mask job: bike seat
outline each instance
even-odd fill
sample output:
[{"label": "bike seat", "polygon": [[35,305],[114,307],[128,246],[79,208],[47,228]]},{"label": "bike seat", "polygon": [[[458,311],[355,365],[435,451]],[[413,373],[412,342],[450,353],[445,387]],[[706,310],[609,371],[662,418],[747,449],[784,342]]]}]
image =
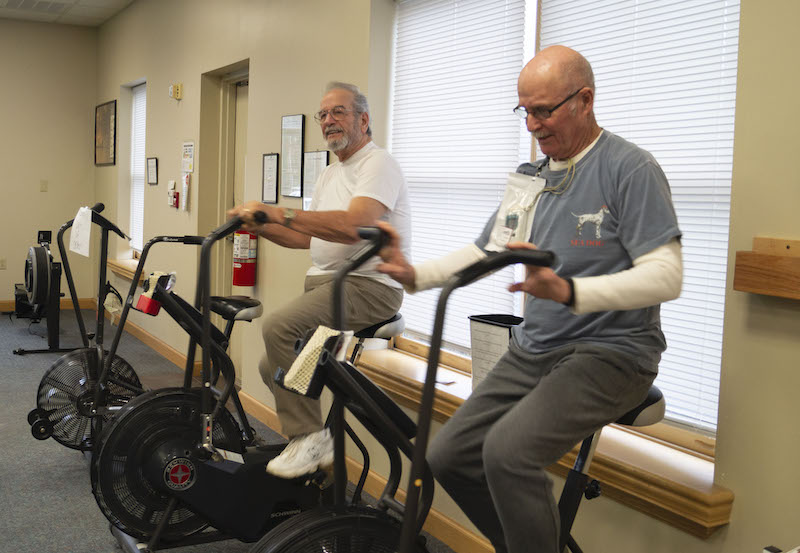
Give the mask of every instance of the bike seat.
[{"label": "bike seat", "polygon": [[398,313],[391,318],[361,330],[355,333],[354,337],[359,339],[380,338],[388,340],[403,333],[405,327],[405,323],[402,314]]},{"label": "bike seat", "polygon": [[240,320],[251,321],[259,317],[263,312],[263,307],[260,301],[246,296],[229,296],[225,297],[219,296],[211,296],[211,310],[221,316],[226,320]]},{"label": "bike seat", "polygon": [[646,399],[639,405],[615,421],[616,423],[629,426],[648,426],[659,422],[663,419],[665,412],[665,400],[662,393],[659,388],[655,386],[651,386]]}]

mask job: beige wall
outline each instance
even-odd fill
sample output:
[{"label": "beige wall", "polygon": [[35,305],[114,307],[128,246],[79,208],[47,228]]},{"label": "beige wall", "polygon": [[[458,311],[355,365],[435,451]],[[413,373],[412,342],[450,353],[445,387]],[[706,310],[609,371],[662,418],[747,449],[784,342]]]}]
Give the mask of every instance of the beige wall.
[{"label": "beige wall", "polygon": [[[256,2],[178,1],[139,0],[100,29],[98,37],[98,97],[103,98],[125,97],[125,84],[147,80],[147,156],[159,158],[159,185],[145,188],[145,240],[160,234],[204,234],[224,219],[224,209],[215,198],[219,183],[216,170],[203,171],[214,164],[211,144],[204,144],[200,135],[201,105],[201,76],[249,59],[249,96],[245,185],[245,199],[261,199],[261,154],[280,151],[281,115],[306,113],[305,150],[322,149],[324,143],[310,114],[317,108],[325,83],[333,79],[353,81],[368,91],[369,76],[370,2],[361,0],[300,2],[286,1]],[[255,291],[269,312],[302,291],[302,276],[310,263],[307,251],[295,252],[262,242],[259,252],[259,272]],[[178,272],[178,291],[192,299],[194,292],[197,248],[160,245],[152,250],[149,268]],[[166,206],[166,181],[180,178],[181,143],[195,141],[196,155],[189,212],[177,211]],[[260,380],[255,371],[260,341],[257,325],[249,325],[237,331],[237,341],[256,345],[244,349],[242,379],[247,390],[254,378]],[[115,205],[119,190],[126,190],[124,164],[118,167],[97,169],[97,197]],[[131,321],[152,330],[182,352],[185,348],[185,333],[166,317],[146,318],[134,312]],[[180,102],[168,97],[169,83],[183,83],[183,98]],[[120,219],[127,219],[127,197],[119,197]],[[298,208],[300,200],[279,197],[279,204]],[[252,392],[266,401],[268,395],[259,384]],[[121,107],[121,126],[128,116]],[[250,293],[254,290],[241,289],[235,292]]]},{"label": "beige wall", "polygon": [[736,491],[735,520],[728,534],[728,541],[750,548],[773,541],[785,548],[800,546],[800,509],[796,498],[800,487],[800,473],[794,460],[800,459],[800,413],[797,399],[800,388],[800,302],[732,291],[733,261],[736,250],[750,250],[754,235],[800,239],[800,181],[794,157],[800,145],[797,130],[800,126],[800,112],[791,106],[790,91],[800,88],[800,70],[787,58],[798,52],[795,23],[800,20],[800,3],[794,0],[774,0],[764,3],[745,0],[742,7],[741,39],[738,81],[728,277],[719,421],[717,482]]},{"label": "beige wall", "polygon": [[[260,198],[260,154],[280,151],[280,115],[306,113],[306,150],[324,146],[311,117],[326,81],[337,78],[358,83],[371,95],[379,144],[385,138],[390,0],[225,2],[139,0],[97,32],[82,29],[0,21],[0,48],[28,44],[28,49],[14,48],[22,58],[0,57],[0,71],[5,81],[0,88],[0,111],[4,132],[0,134],[0,165],[3,169],[3,191],[23,199],[4,206],[2,254],[10,262],[1,298],[12,298],[12,274],[21,274],[26,249],[41,224],[69,219],[74,213],[73,203],[107,202],[110,214],[126,229],[127,199],[119,194],[122,166],[93,169],[90,148],[93,105],[114,98],[125,99],[121,86],[145,78],[148,83],[147,155],[159,157],[159,186],[146,189],[146,236],[204,232],[212,225],[198,217],[198,191],[217,190],[216,176],[203,173],[205,147],[199,136],[201,74],[249,59],[250,79],[245,197]],[[755,553],[772,543],[786,549],[800,544],[796,494],[800,487],[800,475],[795,466],[800,450],[795,391],[800,388],[800,303],[733,291],[729,283],[727,290],[716,481],[736,493],[731,524],[704,542],[602,497],[583,506],[574,530],[589,551],[623,553]],[[792,159],[800,118],[792,104],[792,92],[800,83],[800,75],[785,58],[797,49],[792,38],[800,7],[796,0],[771,0],[768,4],[742,1],[730,253],[749,248],[753,235],[799,238],[800,187]],[[257,293],[269,312],[299,293],[308,255],[261,244]],[[191,210],[187,213],[170,211],[164,202],[166,179],[179,179],[180,144],[194,139],[198,153]],[[244,390],[266,403],[272,404],[254,368],[262,348],[257,324],[241,327]],[[196,255],[167,248],[153,256],[152,268],[178,270],[180,292],[193,294]],[[186,342],[181,331],[164,316],[135,322],[182,350]],[[177,102],[166,96],[169,82],[184,83],[184,100]],[[38,201],[42,214],[21,213],[18,204]],[[464,520],[448,500],[440,494],[439,507],[452,516]],[[50,88],[57,80],[69,93],[55,96]],[[48,195],[37,192],[40,179],[51,181]],[[296,207],[300,201],[280,198],[280,204]],[[92,295],[91,285],[84,285],[82,298]],[[34,90],[21,90],[32,81],[40,85]],[[205,199],[202,212],[214,213]]]},{"label": "beige wall", "polygon": [[[93,130],[96,74],[96,30],[87,28],[29,23],[0,19],[0,150],[0,237],[0,258],[6,258],[7,270],[0,270],[0,300],[14,300],[14,283],[24,283],[24,263],[30,246],[35,245],[38,230],[52,230],[54,258],[60,260],[55,242],[58,229],[75,215],[79,207],[94,202]],[[80,298],[96,295],[91,263],[81,256],[73,255],[69,258]],[[48,192],[40,192],[43,181]],[[68,292],[65,280],[61,290]]]}]

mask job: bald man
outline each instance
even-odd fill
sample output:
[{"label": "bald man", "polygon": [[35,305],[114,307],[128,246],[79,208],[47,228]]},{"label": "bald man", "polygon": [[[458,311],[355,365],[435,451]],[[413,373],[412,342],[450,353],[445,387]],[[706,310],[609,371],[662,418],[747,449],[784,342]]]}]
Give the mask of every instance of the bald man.
[{"label": "bald man", "polygon": [[592,68],[584,57],[567,47],[555,46],[540,51],[522,70],[518,82],[519,113],[546,157],[538,162],[522,164],[508,182],[517,192],[535,198],[529,213],[505,199],[475,243],[436,260],[411,267],[398,247],[401,241],[396,235],[381,255],[385,262],[378,267],[413,292],[441,285],[450,275],[494,250],[537,247],[555,252],[557,260],[553,268],[528,267],[526,279],[508,289],[528,293],[523,323],[513,329],[510,347],[490,373],[436,436],[427,458],[439,482],[500,553],[557,553],[560,523],[551,481],[544,471],[586,437],[642,402],[655,378],[661,353],[667,347],[660,328],[659,305],[680,295],[682,272],[679,230],[666,177],[652,155],[597,125],[593,110],[595,90]]}]

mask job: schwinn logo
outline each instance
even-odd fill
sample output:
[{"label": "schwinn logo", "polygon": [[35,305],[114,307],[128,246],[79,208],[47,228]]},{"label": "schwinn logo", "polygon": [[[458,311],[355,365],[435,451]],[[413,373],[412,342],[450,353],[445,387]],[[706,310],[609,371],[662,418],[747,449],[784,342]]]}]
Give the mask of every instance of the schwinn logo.
[{"label": "schwinn logo", "polygon": [[186,458],[176,458],[169,463],[165,468],[163,474],[164,481],[168,488],[179,491],[188,489],[195,483],[195,468],[192,462]]},{"label": "schwinn logo", "polygon": [[270,514],[270,518],[276,518],[290,516],[295,515],[301,513],[301,509],[294,509],[290,510],[282,511],[277,511]]}]

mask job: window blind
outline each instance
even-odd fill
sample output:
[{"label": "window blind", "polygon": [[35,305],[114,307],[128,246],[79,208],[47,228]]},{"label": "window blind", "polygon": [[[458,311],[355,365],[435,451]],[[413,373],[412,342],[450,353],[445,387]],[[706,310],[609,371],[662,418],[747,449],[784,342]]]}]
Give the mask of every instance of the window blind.
[{"label": "window blind", "polygon": [[738,44],[739,0],[720,0],[663,2],[659,0],[541,0],[540,48],[561,43],[582,53],[592,65],[596,79],[595,114],[600,125],[653,153],[668,176],[683,238],[684,281],[681,298],[661,306],[662,326],[668,342],[656,383],[665,393],[668,419],[708,432],[716,431],[728,239]]},{"label": "window blind", "polygon": [[[475,241],[502,198],[508,173],[516,170],[523,149],[525,161],[530,157],[530,138],[521,146],[520,121],[512,111],[517,102],[516,81],[524,61],[525,1],[517,0],[399,0],[396,9],[391,127],[389,148],[402,167],[409,186],[412,214],[412,256],[415,263],[441,256]],[[513,269],[507,269],[455,292],[448,303],[444,340],[449,348],[469,352],[469,315],[514,312],[517,299],[505,289],[513,280]],[[426,339],[431,333],[438,290],[405,296],[402,309],[410,337]]]},{"label": "window blind", "polygon": [[130,184],[130,226],[131,248],[141,251],[143,247],[143,226],[145,173],[146,169],[145,148],[146,106],[146,84],[141,84],[132,88],[131,150]]}]

